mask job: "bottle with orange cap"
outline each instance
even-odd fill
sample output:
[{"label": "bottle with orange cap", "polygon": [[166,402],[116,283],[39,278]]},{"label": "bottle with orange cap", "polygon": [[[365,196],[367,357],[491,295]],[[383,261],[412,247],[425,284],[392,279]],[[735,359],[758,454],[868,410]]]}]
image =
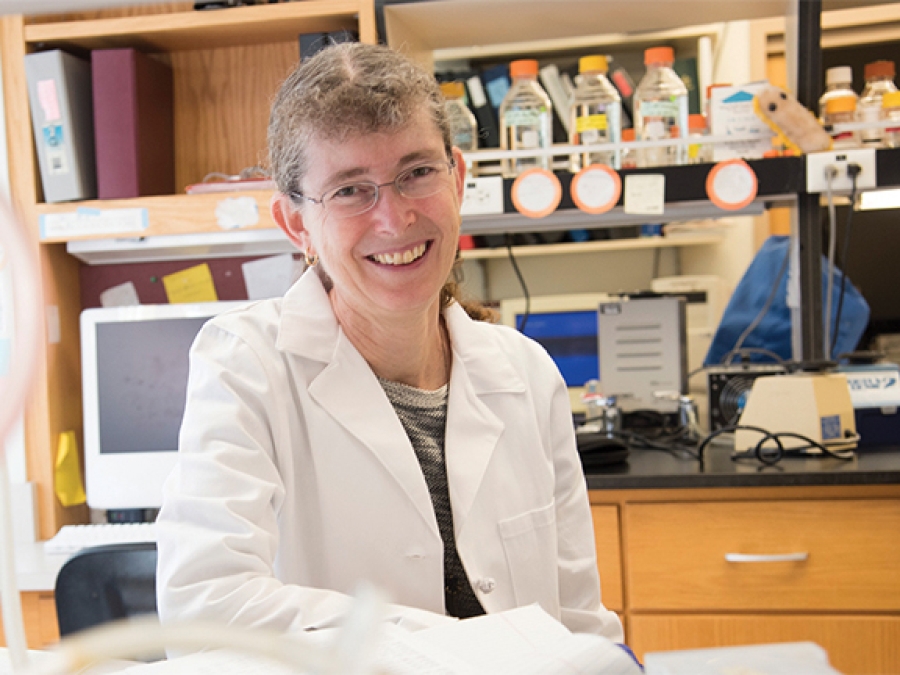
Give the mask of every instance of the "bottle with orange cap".
[{"label": "bottle with orange cap", "polygon": [[[607,58],[601,54],[582,57],[579,61],[579,74],[576,78],[569,114],[569,141],[571,145],[587,145],[619,142],[621,137],[621,97],[607,77],[608,65]],[[597,163],[620,168],[619,151],[609,150],[576,153],[570,156],[570,170],[574,173],[589,165]]]},{"label": "bottle with orange cap", "polygon": [[[866,64],[864,74],[866,83],[857,105],[857,120],[861,122],[874,122],[881,120],[882,99],[885,94],[898,91],[893,79],[895,72],[895,65],[893,61],[882,60]],[[864,145],[879,146],[882,141],[883,131],[879,128],[861,130],[861,139]]]},{"label": "bottle with orange cap", "polygon": [[900,91],[886,93],[882,100],[882,118],[891,122],[891,125],[884,129],[883,140],[886,147],[892,148],[896,148],[900,147]]},{"label": "bottle with orange cap", "polygon": [[860,143],[859,133],[855,131],[841,130],[833,130],[833,125],[854,122],[856,118],[857,96],[846,95],[826,99],[822,117],[822,121],[831,136],[834,149],[859,147]]},{"label": "bottle with orange cap", "polygon": [[445,108],[450,128],[453,145],[460,148],[463,152],[469,152],[477,149],[478,141],[477,121],[474,115],[465,103],[465,88],[463,83],[459,81],[441,83],[440,87],[445,99]]},{"label": "bottle with orange cap", "polygon": [[[673,129],[688,130],[688,94],[686,86],[673,69],[674,53],[671,47],[663,46],[646,49],[644,56],[645,65],[647,69],[634,94],[634,123],[637,139],[641,141],[663,140],[675,137]],[[661,147],[641,148],[638,154],[638,166],[654,166],[687,163],[687,147],[683,145]]]},{"label": "bottle with orange cap", "polygon": [[[510,65],[511,86],[500,106],[499,113],[501,136],[501,150],[526,150],[549,149],[552,145],[552,104],[549,97],[538,81],[538,64],[536,60],[525,59],[512,61]],[[527,169],[535,167],[552,169],[552,158],[548,155],[501,160],[502,176],[510,178],[515,177]]]}]

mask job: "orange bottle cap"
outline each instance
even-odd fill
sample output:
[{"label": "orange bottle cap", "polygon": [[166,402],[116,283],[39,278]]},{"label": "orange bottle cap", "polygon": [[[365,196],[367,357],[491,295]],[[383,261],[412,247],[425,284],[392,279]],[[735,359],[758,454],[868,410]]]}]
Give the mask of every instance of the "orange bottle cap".
[{"label": "orange bottle cap", "polygon": [[526,60],[518,60],[510,62],[510,75],[513,79],[520,77],[536,77],[538,73],[538,60],[524,59]]},{"label": "orange bottle cap", "polygon": [[706,117],[702,114],[695,113],[689,115],[689,122],[688,126],[690,131],[701,130],[705,130],[707,126]]},{"label": "orange bottle cap", "polygon": [[457,81],[441,83],[440,88],[445,98],[450,99],[462,98],[465,93],[464,83]]},{"label": "orange bottle cap", "polygon": [[581,73],[595,71],[608,72],[608,64],[607,57],[602,55],[591,55],[580,58],[579,63],[579,72]]},{"label": "orange bottle cap", "polygon": [[662,62],[671,63],[674,61],[674,52],[672,47],[664,46],[645,49],[644,60],[645,65],[653,63],[658,63]]},{"label": "orange bottle cap", "polygon": [[625,142],[631,142],[635,140],[635,128],[623,128],[621,134],[621,140]]},{"label": "orange bottle cap", "polygon": [[888,77],[893,78],[895,74],[895,65],[893,61],[882,60],[870,63],[865,65],[864,76],[867,80],[874,77]]}]

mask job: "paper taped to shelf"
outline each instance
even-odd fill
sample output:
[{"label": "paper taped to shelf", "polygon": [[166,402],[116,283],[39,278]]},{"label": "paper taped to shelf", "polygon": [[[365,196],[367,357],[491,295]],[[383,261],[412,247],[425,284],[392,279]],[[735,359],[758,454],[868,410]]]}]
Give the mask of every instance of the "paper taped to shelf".
[{"label": "paper taped to shelf", "polygon": [[67,239],[84,236],[104,235],[115,236],[144,232],[149,225],[148,209],[142,208],[109,209],[79,208],[71,212],[47,214],[41,215],[39,219],[40,236],[42,240],[55,239]]}]

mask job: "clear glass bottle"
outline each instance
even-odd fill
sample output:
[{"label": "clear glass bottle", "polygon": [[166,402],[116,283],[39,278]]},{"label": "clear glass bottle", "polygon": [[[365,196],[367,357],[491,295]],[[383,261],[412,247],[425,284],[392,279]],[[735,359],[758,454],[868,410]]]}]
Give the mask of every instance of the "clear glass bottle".
[{"label": "clear glass bottle", "polygon": [[[830,125],[854,122],[856,118],[857,96],[844,95],[830,98],[826,103],[822,117],[823,124],[829,129]],[[858,131],[838,131],[828,130],[831,136],[834,149],[860,147],[860,136]]]},{"label": "clear glass bottle", "polygon": [[[500,106],[499,113],[501,136],[501,150],[528,150],[552,147],[552,104],[548,95],[538,82],[538,61],[525,59],[510,62],[510,73],[512,83]],[[529,168],[538,167],[550,170],[552,166],[552,158],[548,155],[543,156],[511,159],[505,159],[501,161],[502,176],[512,178]]]},{"label": "clear glass bottle", "polygon": [[[623,147],[620,154],[621,169],[629,169],[637,167],[636,149],[632,147]],[[631,143],[635,141],[635,129],[630,127],[622,130],[622,136],[621,141],[624,143]]]},{"label": "clear glass bottle", "polygon": [[465,88],[463,83],[458,81],[442,83],[440,87],[445,99],[445,107],[454,145],[464,152],[469,152],[477,149],[478,130],[476,118],[464,101]]},{"label": "clear glass bottle", "polygon": [[854,110],[858,96],[852,87],[852,68],[849,66],[838,66],[827,69],[826,74],[826,89],[819,100],[819,117],[823,124],[828,124],[825,122],[826,106],[829,100],[836,98],[851,97],[854,101]]},{"label": "clear glass bottle", "polygon": [[[688,129],[688,94],[686,86],[672,68],[674,53],[672,47],[656,47],[645,50],[644,60],[647,70],[634,93],[635,127],[637,139],[642,141],[668,139],[673,137],[672,128],[676,127],[681,130]],[[687,163],[687,147],[682,145],[654,148],[641,148],[638,154],[638,165],[643,167]]]},{"label": "clear glass bottle", "polygon": [[[601,55],[583,56],[579,61],[579,70],[569,112],[569,144],[574,145],[584,145],[617,142],[621,140],[621,97],[607,77],[608,65],[607,58]],[[570,156],[570,169],[574,174],[587,166],[597,163],[620,168],[620,154],[614,150],[601,151],[577,153]]]},{"label": "clear glass bottle", "polygon": [[885,128],[883,134],[883,141],[886,146],[892,148],[896,148],[900,147],[900,92],[890,92],[885,94],[882,100],[882,118],[896,123],[895,125]]},{"label": "clear glass bottle", "polygon": [[706,142],[705,136],[708,136],[707,121],[703,114],[689,114],[689,120],[688,124],[689,132],[689,136],[703,142],[693,143],[688,146],[688,163],[693,164],[712,162],[712,145]]},{"label": "clear glass bottle", "polygon": [[[882,99],[885,94],[898,91],[893,81],[895,70],[895,65],[893,61],[877,61],[865,65],[865,77],[866,83],[857,105],[857,121],[864,122],[873,122],[881,119]],[[863,145],[868,146],[876,146],[881,145],[883,133],[881,128],[874,129],[863,129],[860,134]]]}]

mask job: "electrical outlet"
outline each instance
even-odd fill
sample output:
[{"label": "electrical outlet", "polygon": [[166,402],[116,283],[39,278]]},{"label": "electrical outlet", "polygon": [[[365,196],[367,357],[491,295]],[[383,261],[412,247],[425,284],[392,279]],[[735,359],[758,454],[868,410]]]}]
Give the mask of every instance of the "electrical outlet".
[{"label": "electrical outlet", "polygon": [[861,170],[857,177],[857,189],[865,189],[877,187],[876,153],[874,148],[860,148],[811,153],[806,156],[806,189],[808,193],[827,193],[828,185],[826,170],[830,167],[834,167],[837,172],[833,179],[831,184],[833,192],[850,192],[852,188],[852,180],[846,169],[849,164],[856,164],[860,166]]}]

